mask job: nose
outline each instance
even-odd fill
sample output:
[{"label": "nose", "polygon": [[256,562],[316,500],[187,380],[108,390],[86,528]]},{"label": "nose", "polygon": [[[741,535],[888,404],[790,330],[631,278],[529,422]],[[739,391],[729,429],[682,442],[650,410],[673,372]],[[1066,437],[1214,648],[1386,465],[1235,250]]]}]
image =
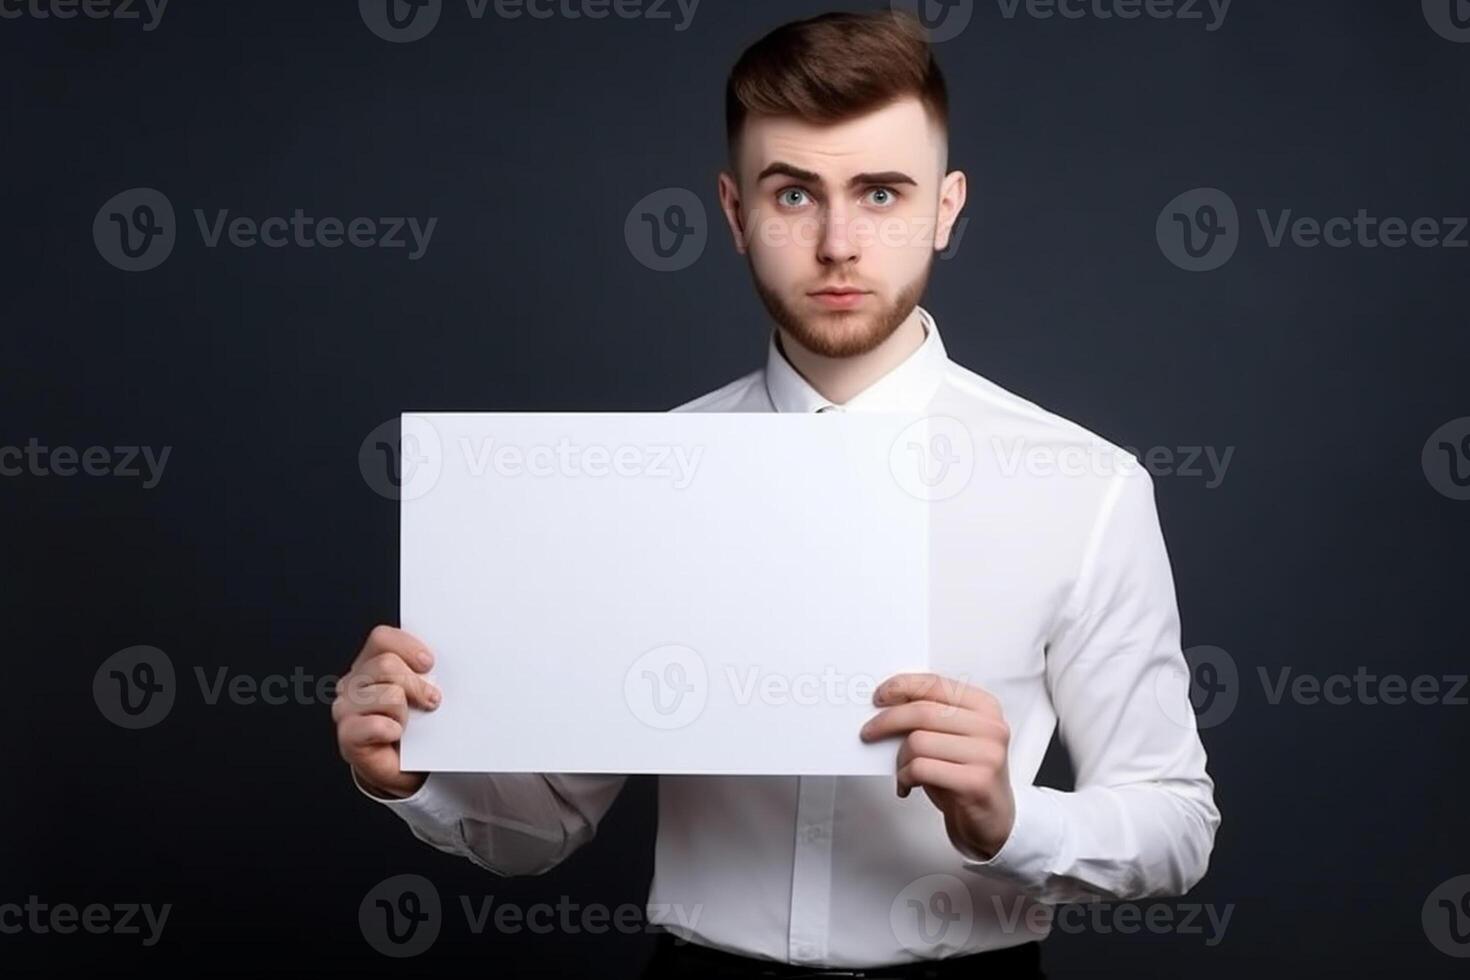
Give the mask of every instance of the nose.
[{"label": "nose", "polygon": [[845,206],[840,201],[829,206],[825,213],[818,248],[818,259],[825,264],[842,264],[856,261],[859,256],[859,251],[850,234],[849,219]]}]

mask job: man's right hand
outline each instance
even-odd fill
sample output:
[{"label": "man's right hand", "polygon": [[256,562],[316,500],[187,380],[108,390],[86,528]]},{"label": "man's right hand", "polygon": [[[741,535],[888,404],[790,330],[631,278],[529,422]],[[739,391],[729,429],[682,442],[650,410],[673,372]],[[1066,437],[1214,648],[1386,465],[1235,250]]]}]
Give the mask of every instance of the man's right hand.
[{"label": "man's right hand", "polygon": [[339,680],[332,711],[340,754],[366,789],[377,795],[399,799],[413,794],[426,782],[427,773],[403,773],[400,768],[400,740],[408,721],[409,706],[431,711],[439,705],[443,693],[422,675],[433,667],[434,658],[426,646],[406,632],[380,624],[370,634],[347,674]]}]

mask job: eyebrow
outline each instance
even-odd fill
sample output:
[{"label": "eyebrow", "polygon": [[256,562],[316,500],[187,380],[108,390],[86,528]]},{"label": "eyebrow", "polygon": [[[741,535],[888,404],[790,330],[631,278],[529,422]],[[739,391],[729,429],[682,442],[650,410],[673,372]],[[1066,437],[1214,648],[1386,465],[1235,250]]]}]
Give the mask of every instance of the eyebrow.
[{"label": "eyebrow", "polygon": [[[784,162],[775,162],[763,170],[757,178],[757,184],[770,177],[779,175],[819,185],[825,183],[819,174]],[[850,188],[873,184],[891,185],[902,184],[917,186],[917,182],[911,177],[899,171],[861,173],[852,177],[847,183]]]}]

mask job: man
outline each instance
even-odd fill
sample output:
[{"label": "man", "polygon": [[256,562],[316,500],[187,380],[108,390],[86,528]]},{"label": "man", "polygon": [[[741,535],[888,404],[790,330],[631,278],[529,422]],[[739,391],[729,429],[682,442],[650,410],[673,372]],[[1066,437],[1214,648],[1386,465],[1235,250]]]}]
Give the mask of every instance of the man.
[{"label": "man", "polygon": [[[941,419],[974,446],[969,482],[934,506],[931,674],[899,674],[876,689],[874,715],[854,738],[895,740],[896,777],[660,777],[656,865],[649,919],[667,929],[647,976],[880,975],[1039,975],[1038,947],[1056,902],[1183,894],[1204,875],[1220,819],[1188,698],[1173,586],[1148,475],[1121,451],[948,360],[935,319],[919,305],[935,252],[947,247],[966,198],[966,178],[947,166],[948,101],[943,78],[916,20],[888,13],[828,15],[784,26],[749,48],[733,71],[726,96],[732,168],[719,177],[719,195],[734,239],[775,325],[765,367],[676,410],[716,412],[913,411]],[[432,711],[442,695],[423,677],[433,657],[413,636],[379,626],[353,665],[348,687],[361,693],[334,706],[340,748],[362,790],[398,813],[421,840],[503,875],[544,873],[590,839],[626,779],[609,775],[403,773],[397,746],[412,707]],[[1032,785],[1051,736],[1058,728],[1077,775],[1071,793]]]}]

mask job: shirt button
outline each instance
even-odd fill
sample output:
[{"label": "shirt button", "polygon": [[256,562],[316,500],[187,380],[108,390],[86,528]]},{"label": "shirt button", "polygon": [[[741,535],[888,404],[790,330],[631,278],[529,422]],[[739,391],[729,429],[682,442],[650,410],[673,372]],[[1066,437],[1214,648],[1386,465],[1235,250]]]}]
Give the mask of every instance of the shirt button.
[{"label": "shirt button", "polygon": [[802,834],[802,839],[807,842],[816,842],[824,839],[826,835],[824,828],[817,826],[810,826],[805,828]]}]

